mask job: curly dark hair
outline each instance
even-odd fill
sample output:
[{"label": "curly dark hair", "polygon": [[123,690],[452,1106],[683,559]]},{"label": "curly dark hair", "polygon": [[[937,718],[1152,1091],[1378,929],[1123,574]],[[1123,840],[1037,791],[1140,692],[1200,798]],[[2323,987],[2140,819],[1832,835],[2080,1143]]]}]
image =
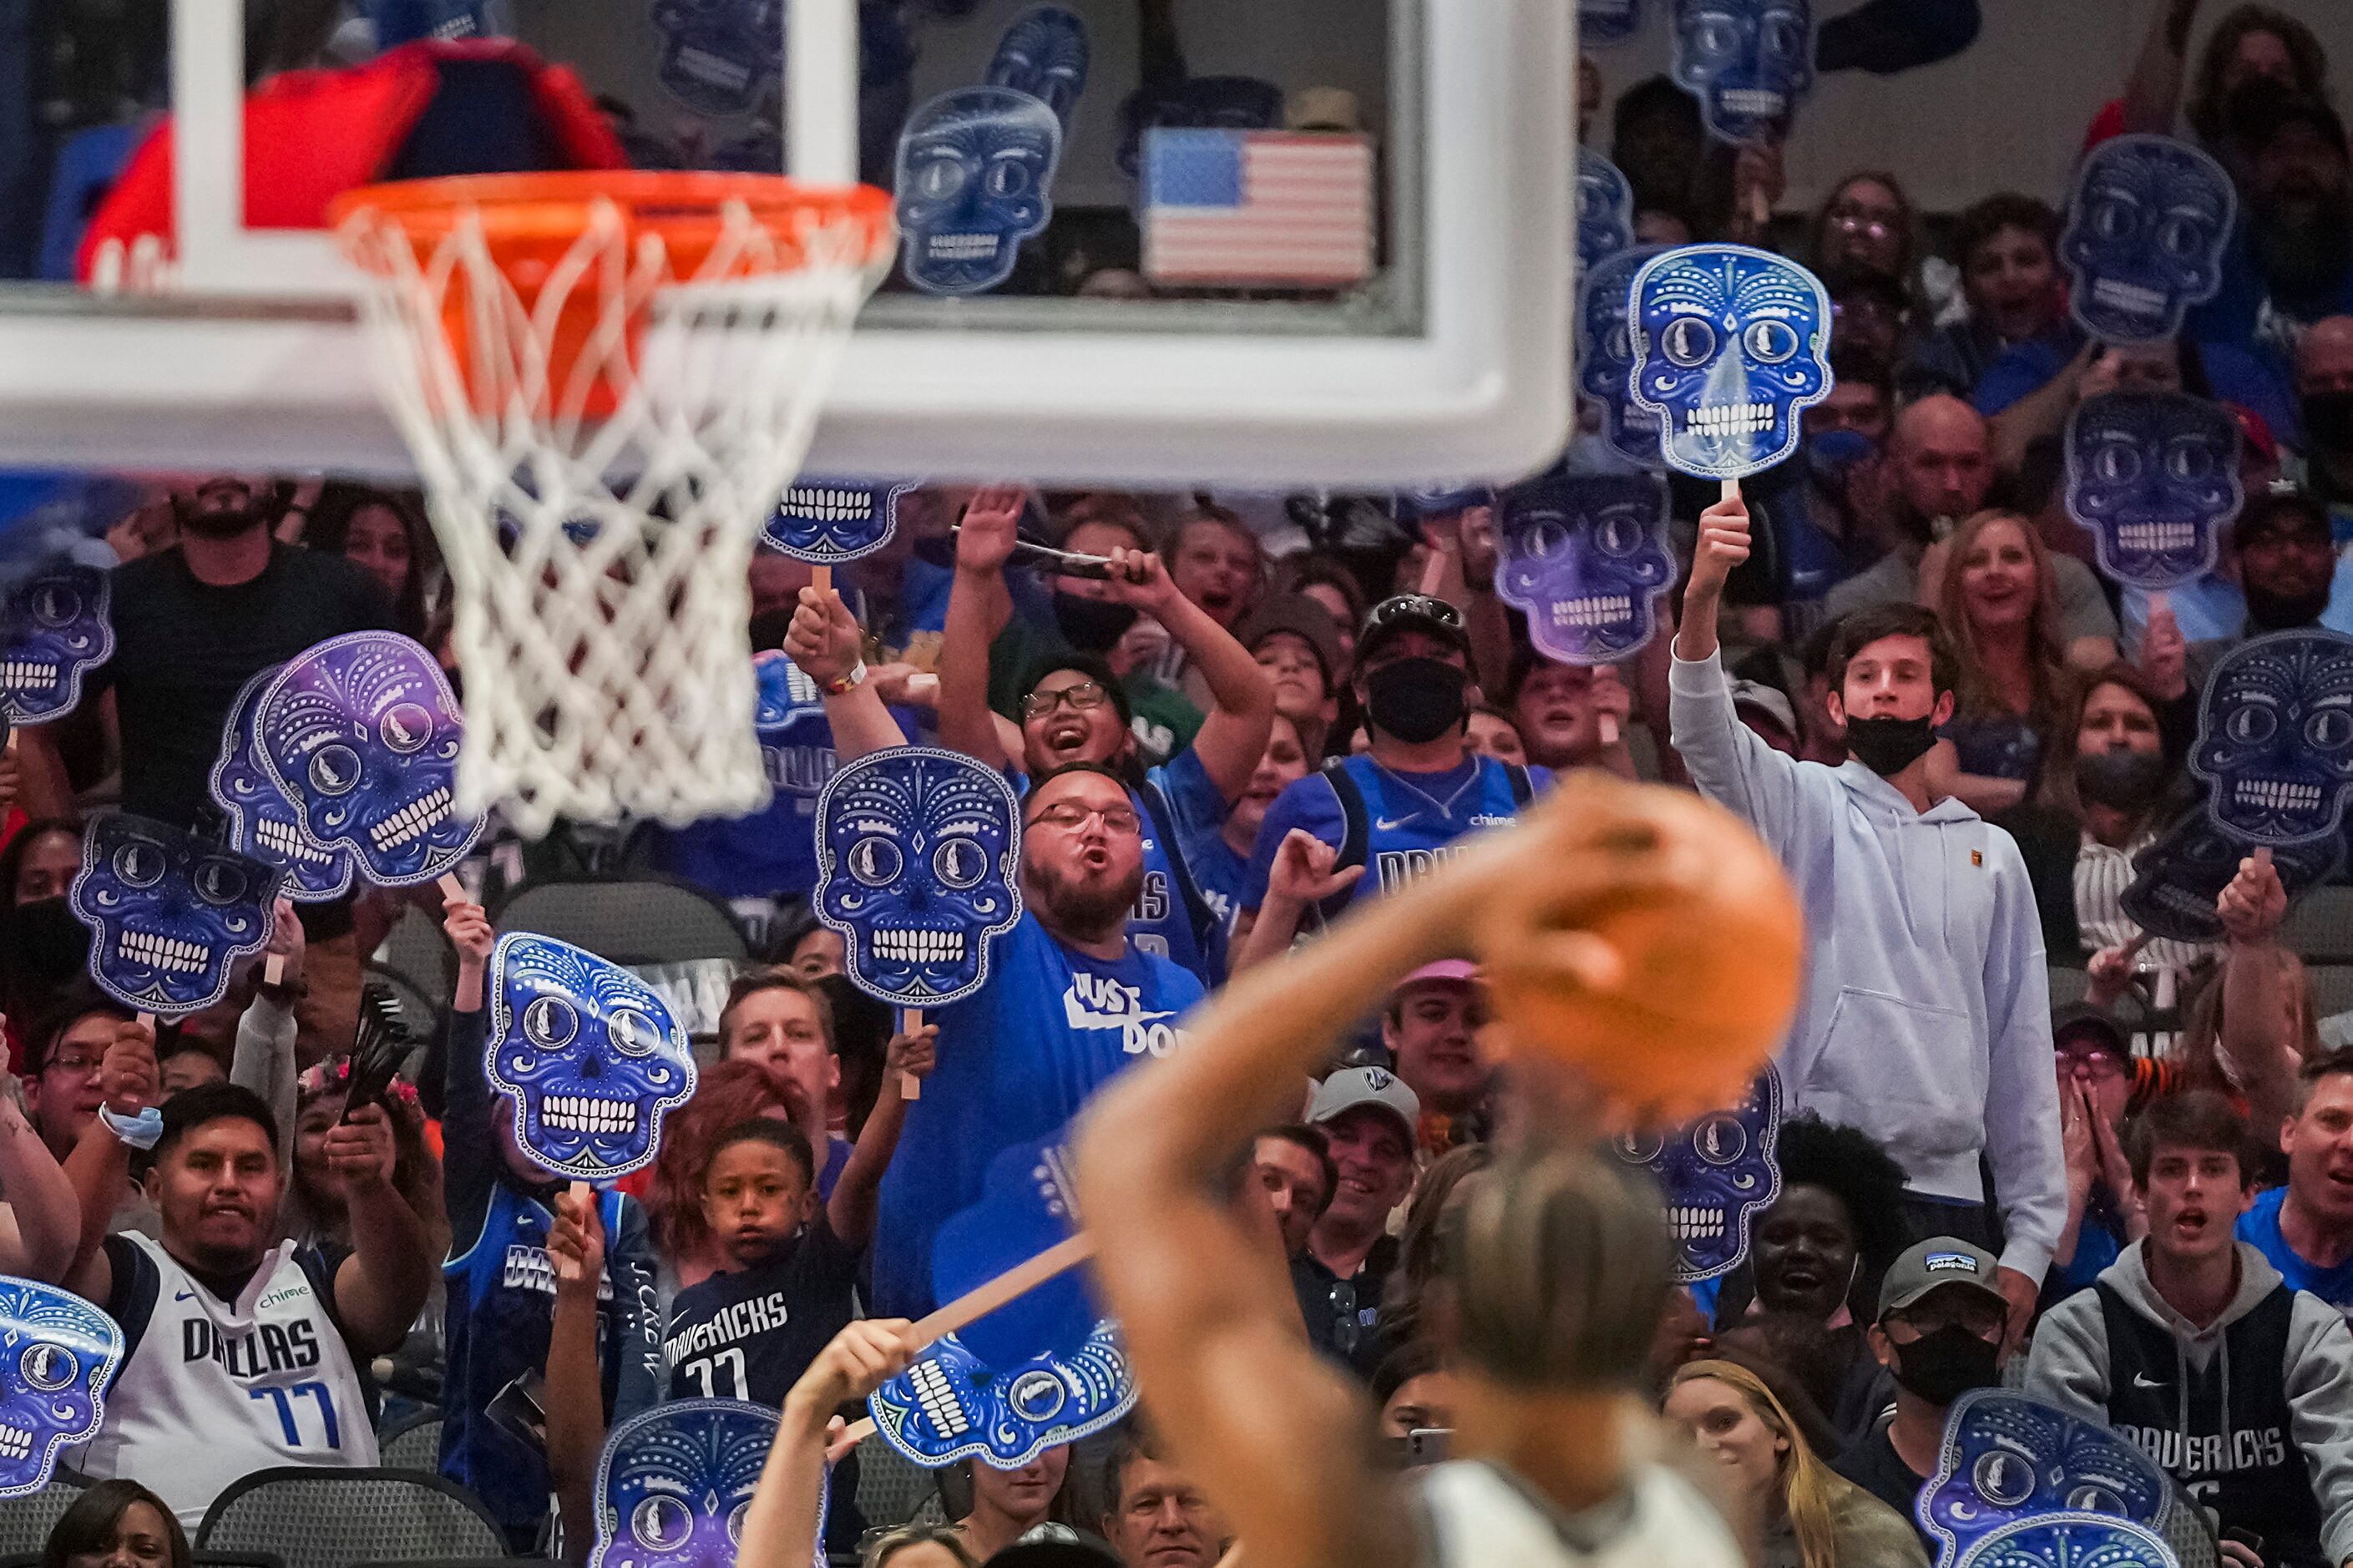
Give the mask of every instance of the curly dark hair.
[{"label": "curly dark hair", "polygon": [[1797,1185],[1817,1186],[1836,1195],[1852,1216],[1865,1271],[1883,1272],[1910,1240],[1900,1211],[1906,1184],[1904,1170],[1866,1131],[1849,1125],[1827,1122],[1810,1113],[1786,1119],[1779,1129],[1776,1153],[1785,1190]]},{"label": "curly dark hair", "polygon": [[2313,30],[2295,16],[2267,5],[2242,4],[2222,16],[2214,27],[2196,68],[2185,116],[2199,139],[2211,149],[2221,144],[2227,131],[2223,79],[2243,39],[2251,34],[2267,33],[2278,38],[2290,57],[2295,79],[2295,90],[2307,97],[2327,96],[2327,63],[2326,52]]}]

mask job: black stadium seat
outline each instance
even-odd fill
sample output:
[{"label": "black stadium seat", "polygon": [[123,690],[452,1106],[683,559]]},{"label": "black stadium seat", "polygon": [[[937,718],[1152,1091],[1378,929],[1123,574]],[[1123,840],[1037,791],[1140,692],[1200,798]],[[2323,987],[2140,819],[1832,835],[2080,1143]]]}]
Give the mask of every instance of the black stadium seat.
[{"label": "black stadium seat", "polygon": [[259,1552],[277,1554],[286,1568],[350,1568],[358,1563],[504,1557],[505,1535],[482,1504],[467,1490],[438,1476],[401,1469],[277,1467],[251,1473],[220,1493],[195,1535],[194,1544],[203,1551],[231,1553]]}]

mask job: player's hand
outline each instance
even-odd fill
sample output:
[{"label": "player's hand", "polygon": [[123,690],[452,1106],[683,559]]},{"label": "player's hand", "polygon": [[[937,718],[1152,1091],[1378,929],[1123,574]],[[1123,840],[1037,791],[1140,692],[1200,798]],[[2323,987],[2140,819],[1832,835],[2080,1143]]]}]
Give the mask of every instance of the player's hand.
[{"label": "player's hand", "polygon": [[1750,552],[1749,513],[1744,499],[1736,496],[1721,500],[1702,512],[1686,597],[1695,595],[1711,599],[1720,595],[1731,572],[1748,558]]},{"label": "player's hand", "polygon": [[458,953],[461,963],[479,968],[485,965],[495,943],[496,934],[482,905],[462,899],[450,899],[444,903],[444,931]]},{"label": "player's hand", "polygon": [[347,1196],[388,1186],[393,1179],[398,1152],[390,1120],[383,1106],[372,1104],[351,1110],[347,1119],[329,1131],[322,1149],[332,1175],[339,1179]]},{"label": "player's hand", "polygon": [[784,651],[823,690],[829,690],[851,673],[863,653],[863,633],[838,591],[812,586],[801,588],[797,605],[785,637]]},{"label": "player's hand", "polygon": [[912,1324],[903,1319],[870,1319],[851,1322],[820,1352],[787,1395],[786,1404],[802,1411],[804,1418],[828,1419],[839,1405],[865,1397],[907,1367],[921,1348],[912,1342]]},{"label": "player's hand", "polygon": [[2236,875],[2217,898],[2217,913],[2232,942],[2242,945],[2269,944],[2285,916],[2287,901],[2284,885],[2267,850],[2242,860]]},{"label": "player's hand", "polygon": [[1271,864],[1268,892],[1271,898],[1285,900],[1303,907],[1315,904],[1356,884],[1366,868],[1361,864],[1335,870],[1338,851],[1303,828],[1293,828],[1286,835]]},{"label": "player's hand", "polygon": [[1113,599],[1134,607],[1145,615],[1156,616],[1178,593],[1159,553],[1114,546],[1108,558],[1111,574],[1108,584]]},{"label": "player's hand", "polygon": [[921,1080],[929,1078],[936,1064],[936,1046],[939,1031],[938,1025],[927,1024],[918,1030],[894,1034],[887,1045],[884,1075],[885,1083],[901,1077],[910,1077]]},{"label": "player's hand", "polygon": [[591,1190],[575,1191],[571,1186],[556,1194],[554,1200],[555,1220],[549,1232],[545,1247],[561,1290],[584,1288],[593,1295],[605,1269],[605,1238],[596,1194]]},{"label": "player's hand", "polygon": [[968,502],[956,535],[955,563],[957,571],[987,575],[1000,573],[1017,543],[1018,529],[1029,492],[1025,487],[992,486],[976,489]]},{"label": "player's hand", "polygon": [[100,1081],[103,1102],[119,1116],[135,1116],[149,1107],[161,1104],[160,1074],[154,1050],[155,1036],[153,1025],[127,1019],[120,1024],[100,1061]]}]

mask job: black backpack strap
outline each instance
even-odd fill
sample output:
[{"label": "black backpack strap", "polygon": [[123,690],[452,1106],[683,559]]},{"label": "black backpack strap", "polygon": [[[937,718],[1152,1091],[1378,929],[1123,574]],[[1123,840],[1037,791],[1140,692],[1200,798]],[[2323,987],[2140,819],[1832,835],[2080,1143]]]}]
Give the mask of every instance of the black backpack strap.
[{"label": "black backpack strap", "polygon": [[[1369,816],[1362,792],[1354,775],[1346,770],[1345,758],[1330,758],[1320,770],[1335,796],[1343,818],[1342,838],[1334,864],[1335,870],[1367,864],[1369,850]],[[1353,887],[1335,895],[1318,909],[1319,915],[1327,922],[1344,911],[1356,894]]]},{"label": "black backpack strap", "polygon": [[1219,923],[1215,913],[1197,884],[1174,828],[1173,814],[1159,785],[1147,777],[1135,791],[1145,805],[1164,849],[1198,950],[1206,964],[1216,963]]},{"label": "black backpack strap", "polygon": [[1504,769],[1515,808],[1525,809],[1533,800],[1533,784],[1526,768],[1523,765],[1506,763]]}]

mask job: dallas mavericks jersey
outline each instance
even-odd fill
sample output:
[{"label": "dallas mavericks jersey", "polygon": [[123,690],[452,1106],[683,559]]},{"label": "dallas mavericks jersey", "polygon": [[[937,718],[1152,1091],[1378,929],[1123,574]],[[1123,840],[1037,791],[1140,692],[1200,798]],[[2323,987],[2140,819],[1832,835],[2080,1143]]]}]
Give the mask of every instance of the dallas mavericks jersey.
[{"label": "dallas mavericks jersey", "polygon": [[1483,1461],[1456,1461],[1421,1472],[1419,1490],[1428,1526],[1423,1568],[1744,1568],[1746,1559],[1720,1516],[1685,1480],[1659,1466],[1644,1465],[1634,1472],[1628,1503],[1616,1519],[1566,1518],[1523,1484]]},{"label": "dallas mavericks jersey", "polygon": [[1290,784],[1271,806],[1261,828],[1241,902],[1254,911],[1262,903],[1274,855],[1291,828],[1303,828],[1339,851],[1338,867],[1366,867],[1345,901],[1367,900],[1400,891],[1449,858],[1453,842],[1481,829],[1510,825],[1533,794],[1549,787],[1551,773],[1542,767],[1516,768],[1474,753],[1452,770],[1438,773],[1399,773],[1359,753],[1327,764],[1323,772]]},{"label": "dallas mavericks jersey", "polygon": [[104,1424],[71,1463],[92,1477],[134,1479],[156,1490],[192,1531],[217,1495],[242,1476],[273,1466],[373,1467],[379,1455],[363,1384],[321,1292],[332,1288],[320,1255],[284,1241],[268,1252],[236,1301],[223,1301],[150,1237],[132,1235],[110,1237],[105,1245],[116,1279],[110,1301],[126,1337],[126,1360],[105,1400]]}]

